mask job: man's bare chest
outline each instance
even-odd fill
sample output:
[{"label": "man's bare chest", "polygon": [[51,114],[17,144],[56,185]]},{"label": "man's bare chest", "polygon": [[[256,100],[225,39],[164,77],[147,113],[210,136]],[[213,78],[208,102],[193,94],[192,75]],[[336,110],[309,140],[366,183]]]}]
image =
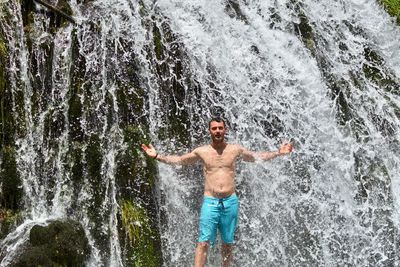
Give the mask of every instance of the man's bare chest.
[{"label": "man's bare chest", "polygon": [[212,152],[206,154],[203,158],[203,162],[206,168],[211,168],[209,169],[218,168],[233,168],[238,157],[238,154],[233,151],[223,151],[222,153]]}]

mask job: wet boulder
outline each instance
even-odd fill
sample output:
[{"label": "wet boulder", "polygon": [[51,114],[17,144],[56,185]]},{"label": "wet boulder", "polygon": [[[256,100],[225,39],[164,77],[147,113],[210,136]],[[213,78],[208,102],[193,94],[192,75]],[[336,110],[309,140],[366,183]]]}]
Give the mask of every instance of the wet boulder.
[{"label": "wet boulder", "polygon": [[79,223],[71,220],[67,220],[65,221],[54,221],[46,226],[35,225],[30,232],[29,241],[26,248],[13,265],[14,266],[84,266],[90,255],[90,247],[83,228]]}]

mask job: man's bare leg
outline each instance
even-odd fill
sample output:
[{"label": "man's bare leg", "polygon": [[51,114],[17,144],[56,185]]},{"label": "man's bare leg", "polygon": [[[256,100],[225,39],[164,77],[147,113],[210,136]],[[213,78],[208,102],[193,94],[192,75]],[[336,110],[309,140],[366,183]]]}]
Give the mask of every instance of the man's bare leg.
[{"label": "man's bare leg", "polygon": [[209,244],[208,242],[198,242],[196,247],[195,254],[195,261],[194,266],[197,267],[203,267],[205,264],[208,250]]},{"label": "man's bare leg", "polygon": [[231,264],[233,256],[232,249],[233,251],[233,247],[232,244],[227,244],[223,243],[222,246],[221,252],[222,256],[222,267],[229,267]]}]

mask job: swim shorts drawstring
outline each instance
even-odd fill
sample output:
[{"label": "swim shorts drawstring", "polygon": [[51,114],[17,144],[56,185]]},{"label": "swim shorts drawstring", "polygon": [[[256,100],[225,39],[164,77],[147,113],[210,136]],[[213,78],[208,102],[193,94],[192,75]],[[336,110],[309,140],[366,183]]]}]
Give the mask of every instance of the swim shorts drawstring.
[{"label": "swim shorts drawstring", "polygon": [[219,204],[221,204],[223,209],[225,208],[223,203],[223,199],[219,199]]}]

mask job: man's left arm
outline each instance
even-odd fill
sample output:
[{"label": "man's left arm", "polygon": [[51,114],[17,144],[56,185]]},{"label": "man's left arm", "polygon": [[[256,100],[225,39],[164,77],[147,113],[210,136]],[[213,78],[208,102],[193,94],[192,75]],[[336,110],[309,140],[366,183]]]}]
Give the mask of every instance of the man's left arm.
[{"label": "man's left arm", "polygon": [[293,148],[292,144],[288,143],[285,143],[281,145],[277,151],[272,151],[254,152],[244,149],[242,151],[242,157],[244,161],[254,162],[256,159],[260,159],[266,161],[272,159],[276,157],[281,156],[288,154],[292,152]]}]

